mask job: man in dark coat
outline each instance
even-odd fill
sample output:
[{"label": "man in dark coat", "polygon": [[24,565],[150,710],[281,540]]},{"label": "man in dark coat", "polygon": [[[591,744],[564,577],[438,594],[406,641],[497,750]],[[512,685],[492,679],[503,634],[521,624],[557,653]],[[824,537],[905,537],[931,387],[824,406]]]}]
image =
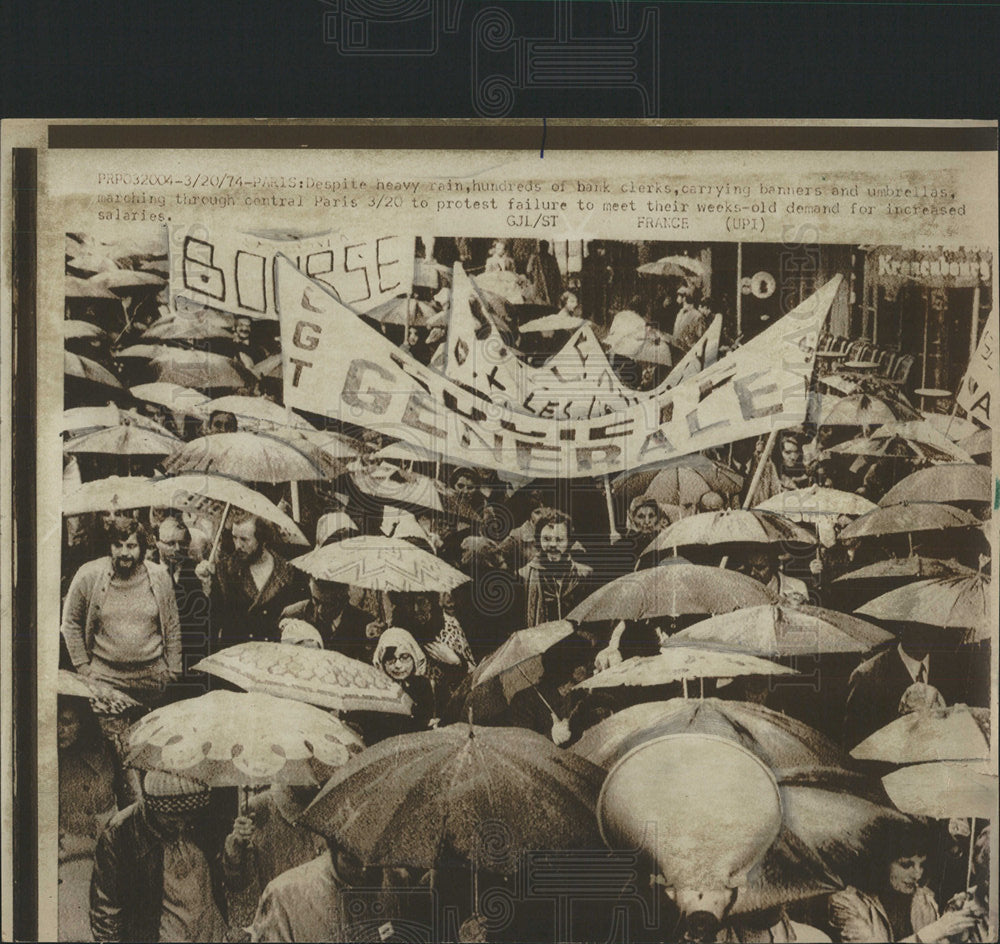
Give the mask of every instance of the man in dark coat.
[{"label": "man in dark coat", "polygon": [[348,603],[349,589],[346,584],[309,578],[309,598],[290,605],[281,614],[281,619],[291,618],[303,620],[309,623],[319,631],[325,649],[333,650],[355,659],[369,662],[377,641],[375,637],[369,638],[367,627],[375,620],[371,614]]}]

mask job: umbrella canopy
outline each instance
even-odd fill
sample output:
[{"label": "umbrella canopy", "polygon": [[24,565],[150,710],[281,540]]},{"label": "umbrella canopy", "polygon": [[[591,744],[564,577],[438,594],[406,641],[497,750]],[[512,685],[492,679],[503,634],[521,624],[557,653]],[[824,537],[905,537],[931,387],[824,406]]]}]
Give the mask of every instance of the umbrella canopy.
[{"label": "umbrella canopy", "polygon": [[172,383],[159,382],[136,385],[129,390],[132,396],[139,400],[160,405],[176,412],[193,412],[195,408],[209,400],[207,396],[199,391],[188,387]]},{"label": "umbrella canopy", "polygon": [[988,761],[973,762],[940,761],[904,767],[883,777],[882,782],[888,796],[898,809],[908,814],[936,819],[969,818],[993,819],[997,809],[997,778],[995,770]]},{"label": "umbrella canopy", "polygon": [[[549,739],[524,728],[481,728],[455,723],[440,729],[390,738],[369,748],[333,776],[302,817],[304,825],[337,841],[367,865],[435,867],[446,857],[457,855],[505,874],[516,871],[525,850],[601,849],[594,809],[605,772],[572,752],[559,750]],[[498,835],[505,838],[502,858],[491,848]]]},{"label": "umbrella canopy", "polygon": [[875,598],[856,611],[860,615],[895,622],[914,622],[926,625],[966,630],[965,642],[981,641],[990,638],[991,589],[989,577],[978,572],[969,575],[922,580],[890,591]]},{"label": "umbrella canopy", "polygon": [[66,376],[78,378],[118,390],[124,390],[123,386],[111,372],[96,362],[88,358],[68,351],[64,351],[64,372]]},{"label": "umbrella canopy", "polygon": [[268,642],[249,642],[228,647],[203,659],[193,668],[216,676],[252,692],[259,692],[340,711],[372,711],[408,715],[412,709],[412,701],[395,682],[379,669],[332,650],[316,650],[294,645]]},{"label": "umbrella canopy", "polygon": [[865,621],[837,611],[813,606],[780,603],[742,609],[735,612],[715,616],[687,628],[672,636],[665,646],[682,645],[716,644],[766,657],[797,656],[844,652],[864,652],[893,638],[892,634]]},{"label": "umbrella canopy", "polygon": [[392,298],[365,312],[365,316],[384,324],[425,326],[439,314],[434,307],[415,298],[404,296]]},{"label": "umbrella canopy", "polygon": [[259,786],[269,784],[318,785],[364,746],[355,732],[327,712],[304,703],[261,693],[239,693],[216,691],[156,709],[133,726],[128,735],[127,766],[179,774],[211,786]]},{"label": "umbrella canopy", "polygon": [[968,437],[959,441],[958,445],[973,458],[989,457],[992,453],[992,436],[993,434],[991,429],[982,429],[977,432],[972,434]]},{"label": "umbrella canopy", "polygon": [[873,581],[884,582],[899,580],[911,580],[915,578],[927,578],[948,577],[962,575],[972,575],[976,572],[953,560],[942,560],[917,556],[881,561],[847,573],[835,579],[833,583],[844,583]]},{"label": "umbrella canopy", "polygon": [[632,657],[579,683],[574,687],[581,689],[610,688],[624,686],[650,686],[703,678],[728,678],[751,675],[771,676],[800,674],[796,670],[735,650],[702,644],[697,647],[689,645],[677,645],[663,649],[658,655]]},{"label": "umbrella canopy", "polygon": [[159,433],[137,425],[123,424],[97,430],[68,440],[64,445],[64,452],[74,454],[87,453],[113,455],[140,455],[163,456],[171,454],[181,442],[177,437],[167,432]]},{"label": "umbrella canopy", "polygon": [[117,715],[135,709],[146,711],[145,707],[139,702],[105,682],[62,669],[58,669],[57,689],[58,695],[87,698],[96,713],[108,715]]},{"label": "umbrella canopy", "polygon": [[776,601],[771,592],[759,582],[736,571],[685,563],[670,563],[621,576],[594,591],[568,614],[568,619],[578,622],[594,622],[608,620],[638,620],[724,613],[744,607],[768,604]]},{"label": "umbrella canopy", "polygon": [[294,481],[323,479],[325,474],[319,459],[272,435],[244,431],[240,432],[212,434],[195,439],[185,444],[163,464],[167,472],[213,472],[247,481],[275,483]]},{"label": "umbrella canopy", "polygon": [[868,393],[856,393],[842,398],[829,398],[831,402],[824,398],[819,425],[830,426],[836,425],[868,427],[901,420],[915,420],[920,418],[920,414],[913,407],[899,399],[889,397],[881,398]]},{"label": "umbrella canopy", "polygon": [[830,448],[830,453],[876,457],[898,458],[930,462],[969,462],[972,458],[925,420],[886,423],[868,435]]},{"label": "umbrella canopy", "polygon": [[539,333],[561,331],[572,331],[577,329],[587,320],[564,312],[558,312],[553,314],[543,316],[529,321],[519,327],[519,331],[522,335],[529,333]]},{"label": "umbrella canopy", "polygon": [[[647,492],[654,480],[658,480],[657,489],[667,495],[674,493],[678,496],[692,497],[694,502],[708,491],[714,491],[730,496],[739,492],[743,484],[743,477],[728,467],[705,456],[695,453],[650,468],[619,475],[612,483],[612,490],[615,495],[622,495],[627,502]],[[681,502],[664,498],[667,504],[681,504]]]},{"label": "umbrella canopy", "polygon": [[81,339],[103,341],[109,339],[109,334],[103,329],[89,322],[71,319],[63,321],[63,334],[65,340],[77,340]]},{"label": "umbrella canopy", "polygon": [[911,712],[896,719],[873,733],[851,750],[851,756],[859,760],[883,761],[898,764],[958,760],[989,760],[989,709],[970,708],[965,705],[955,705],[941,709],[928,709]]},{"label": "umbrella canopy", "polygon": [[165,318],[157,322],[144,331],[141,337],[145,341],[184,340],[233,340],[234,336],[231,317],[224,315],[211,315],[206,311],[192,316],[177,316]]},{"label": "umbrella canopy", "polygon": [[359,536],[321,547],[291,561],[293,565],[316,579],[334,581],[377,591],[416,592],[445,592],[467,582],[470,578],[438,558],[405,540],[378,536]]},{"label": "umbrella canopy", "polygon": [[287,427],[310,430],[314,430],[313,426],[297,414],[274,402],[263,398],[239,395],[230,395],[214,399],[200,405],[198,411],[206,416],[216,411],[223,411],[231,413],[236,416],[240,429],[254,430],[259,428],[278,427]]},{"label": "umbrella canopy", "polygon": [[699,260],[685,256],[674,255],[662,258],[654,262],[646,263],[636,268],[637,273],[644,275],[651,275],[663,277],[675,276],[687,279],[692,277],[703,278],[706,274],[704,266]]},{"label": "umbrella canopy", "polygon": [[169,347],[149,361],[156,374],[156,380],[199,389],[227,388],[234,389],[253,388],[257,381],[256,376],[237,359],[230,359],[212,352],[182,348]]},{"label": "umbrella canopy", "polygon": [[948,503],[981,502],[989,503],[992,499],[993,483],[991,472],[988,468],[974,463],[955,463],[938,465],[918,470],[894,485],[878,503],[883,506],[908,501],[928,501]]},{"label": "umbrella canopy", "polygon": [[896,504],[881,506],[860,517],[842,530],[840,534],[841,541],[863,538],[965,527],[976,527],[981,523],[965,511],[948,505],[931,502],[901,502]]},{"label": "umbrella canopy", "polygon": [[640,703],[616,713],[588,729],[572,749],[585,758],[607,769],[640,743],[664,735],[686,733],[704,734],[729,739],[752,751],[772,769],[802,767],[811,765],[840,766],[848,761],[842,750],[826,737],[800,721],[757,704],[713,698],[697,699],[676,698],[666,701]]},{"label": "umbrella canopy", "polygon": [[654,538],[643,553],[647,554],[657,551],[686,546],[711,546],[723,544],[783,544],[789,542],[813,545],[817,539],[798,525],[781,516],[758,510],[726,510],[701,513],[681,519],[670,525]]},{"label": "umbrella canopy", "polygon": [[140,343],[117,349],[113,353],[114,358],[120,360],[134,359],[139,360],[150,360],[159,356],[169,356],[176,348],[163,344]]},{"label": "umbrella canopy", "polygon": [[957,442],[977,432],[979,428],[973,421],[949,414],[922,411],[921,415],[925,421],[952,441]]},{"label": "umbrella canopy", "polygon": [[480,516],[457,491],[444,485],[436,479],[410,472],[405,473],[390,467],[388,476],[376,476],[367,470],[352,473],[352,481],[358,490],[388,504],[424,508],[436,513],[446,513],[470,521],[478,520]]},{"label": "umbrella canopy", "polygon": [[118,295],[125,295],[143,291],[157,291],[165,286],[166,280],[152,272],[127,269],[117,269],[96,273],[89,281]]},{"label": "umbrella canopy", "polygon": [[472,683],[473,687],[480,685],[491,679],[515,670],[524,663],[542,654],[557,642],[573,633],[574,629],[573,624],[567,620],[561,620],[545,623],[515,632],[497,649],[480,663],[474,671]]},{"label": "umbrella canopy", "polygon": [[82,279],[71,276],[67,276],[65,280],[64,296],[68,299],[86,299],[91,298],[118,299],[115,295],[105,287],[90,279]]},{"label": "umbrella canopy", "polygon": [[68,273],[87,280],[91,276],[100,272],[117,270],[119,267],[116,262],[108,256],[103,256],[93,252],[84,252],[70,255],[67,251],[66,268]]},{"label": "umbrella canopy", "polygon": [[155,479],[137,476],[112,476],[85,483],[64,496],[62,507],[63,515],[73,516],[102,511],[124,510],[149,507],[156,503],[156,494],[154,486]]},{"label": "umbrella canopy", "polygon": [[228,504],[268,521],[276,527],[283,541],[292,544],[308,547],[310,543],[297,524],[287,515],[260,493],[227,476],[212,473],[192,472],[162,477],[151,482],[150,505],[206,514],[214,518],[221,518]]},{"label": "umbrella canopy", "polygon": [[811,521],[831,516],[859,516],[875,509],[877,505],[862,496],[855,493],[814,485],[809,487],[779,492],[763,502],[755,506],[756,510],[766,511],[779,514],[796,521]]},{"label": "umbrella canopy", "polygon": [[138,413],[134,410],[124,410],[112,404],[103,406],[71,408],[63,411],[63,432],[74,433],[130,425],[176,439],[170,431],[155,421]]},{"label": "umbrella canopy", "polygon": [[658,329],[653,325],[646,323],[638,313],[627,311],[621,311],[616,314],[611,330],[605,340],[608,349],[615,354],[645,363],[653,363],[668,366],[672,365],[672,354],[669,345],[675,340],[671,335]]}]

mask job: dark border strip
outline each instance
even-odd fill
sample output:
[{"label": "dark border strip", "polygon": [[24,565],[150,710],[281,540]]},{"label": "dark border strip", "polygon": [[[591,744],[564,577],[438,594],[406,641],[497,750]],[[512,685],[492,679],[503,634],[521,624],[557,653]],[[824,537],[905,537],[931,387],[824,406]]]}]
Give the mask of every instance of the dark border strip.
[{"label": "dark border strip", "polygon": [[14,941],[37,940],[38,819],[37,812],[37,622],[36,599],[37,558],[36,545],[36,374],[37,150],[17,147],[12,151],[12,339],[12,438],[13,553],[12,672],[13,707],[12,750],[14,773],[13,812],[13,909]]},{"label": "dark border strip", "polygon": [[278,149],[489,149],[538,150],[544,140],[545,150],[654,150],[997,151],[996,127],[772,126],[670,125],[644,124],[572,124],[555,122],[523,124],[442,123],[328,123],[302,124],[281,121],[244,124],[50,124],[47,145],[52,149],[148,149],[212,149],[235,148]]}]

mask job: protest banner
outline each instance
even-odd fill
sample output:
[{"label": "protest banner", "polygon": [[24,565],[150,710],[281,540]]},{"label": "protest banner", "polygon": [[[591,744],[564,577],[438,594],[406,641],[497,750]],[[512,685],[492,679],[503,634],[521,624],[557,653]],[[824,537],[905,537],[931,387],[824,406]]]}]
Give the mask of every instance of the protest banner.
[{"label": "protest banner", "polygon": [[958,393],[957,402],[971,418],[992,426],[991,400],[996,391],[998,372],[998,314],[995,306],[989,316]]},{"label": "protest banner", "polygon": [[278,314],[273,275],[276,256],[280,253],[312,279],[332,290],[343,302],[358,311],[366,311],[395,296],[411,292],[414,261],[414,238],[393,235],[351,238],[335,232],[301,238],[281,238],[271,235],[221,233],[215,236],[202,227],[174,227],[170,234],[170,299],[174,309],[178,298],[185,298],[204,305],[251,318],[277,320]]},{"label": "protest banner", "polygon": [[[577,420],[557,413],[555,400],[540,407],[536,415],[521,414],[422,365],[368,326],[325,288],[279,257],[276,264],[276,286],[280,306],[286,405],[375,430],[433,452],[453,463],[512,470],[527,476],[586,477],[620,472],[804,422],[817,337],[842,277],[837,276],[769,329],[729,356],[671,390],[613,415]],[[364,342],[345,347],[342,338],[367,331]]]}]

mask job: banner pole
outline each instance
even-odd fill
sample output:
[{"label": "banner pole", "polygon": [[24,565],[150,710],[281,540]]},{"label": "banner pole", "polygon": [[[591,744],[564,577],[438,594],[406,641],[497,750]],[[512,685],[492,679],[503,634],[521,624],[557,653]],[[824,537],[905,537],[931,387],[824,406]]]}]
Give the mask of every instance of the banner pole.
[{"label": "banner pole", "polygon": [[[766,466],[772,452],[779,430],[776,428],[771,430],[759,460],[745,498],[741,507],[745,510],[750,508]],[[719,569],[725,569],[728,563],[729,555],[725,555],[720,562]]]},{"label": "banner pole", "polygon": [[603,477],[603,485],[609,521],[609,540],[612,545],[621,540],[621,534],[617,531],[611,486],[609,475],[605,474]]}]

